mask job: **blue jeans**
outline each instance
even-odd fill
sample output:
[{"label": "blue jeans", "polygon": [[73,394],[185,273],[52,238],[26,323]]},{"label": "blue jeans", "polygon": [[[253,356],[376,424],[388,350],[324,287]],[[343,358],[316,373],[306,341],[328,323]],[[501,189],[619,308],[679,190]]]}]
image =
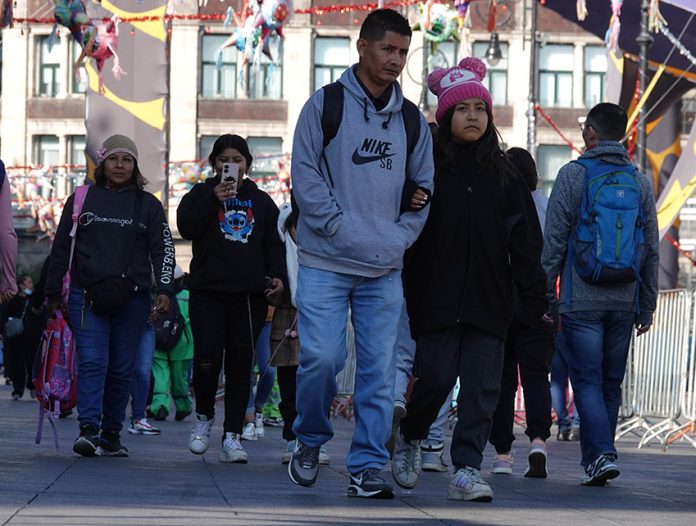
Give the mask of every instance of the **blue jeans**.
[{"label": "blue jeans", "polygon": [[[396,346],[396,372],[394,392],[394,400],[402,402],[405,406],[406,402],[405,397],[410,377],[412,373],[416,350],[416,342],[412,339],[410,331],[408,316],[405,299],[402,304],[398,328],[398,332]],[[430,446],[444,443],[444,428],[447,422],[452,396],[450,395],[441,408],[435,421],[431,424],[428,437],[424,444]]]},{"label": "blue jeans", "polygon": [[582,465],[586,467],[602,454],[616,454],[614,439],[621,399],[621,384],[625,375],[626,364],[636,313],[616,311],[588,311],[561,314],[562,329],[565,333],[565,341],[561,348],[562,356],[566,358],[573,387],[575,404],[581,416],[581,433]]},{"label": "blue jeans", "polygon": [[557,425],[559,430],[565,430],[573,428],[578,428],[580,425],[580,418],[576,407],[571,415],[568,414],[568,403],[567,399],[569,375],[568,366],[563,356],[561,350],[565,336],[564,332],[562,331],[557,334],[556,347],[556,351],[553,355],[551,369],[551,382],[550,382],[552,406],[557,416]]},{"label": "blue jeans", "polygon": [[78,364],[78,395],[77,400],[78,420],[81,426],[88,424],[97,426],[104,430],[117,432],[121,430],[129,398],[130,386],[142,333],[145,328],[151,303],[150,294],[146,292],[135,293],[125,305],[113,314],[101,316],[95,314],[84,306],[84,292],[80,289],[71,287],[68,304],[71,326],[75,338]]},{"label": "blue jeans", "polygon": [[266,402],[273,388],[275,381],[276,373],[276,369],[268,364],[271,356],[270,339],[271,321],[266,321],[263,326],[260,334],[255,346],[255,352],[259,376],[259,380],[256,386],[256,393],[254,397],[253,385],[250,386],[250,393],[247,408],[247,414],[253,414],[256,408],[262,409]]},{"label": "blue jeans", "polygon": [[349,471],[354,474],[368,468],[382,469],[390,459],[385,445],[390,432],[393,404],[396,336],[403,295],[400,271],[394,270],[379,278],[369,278],[321,270],[300,265],[296,298],[298,309],[298,329],[301,347],[297,377],[297,416],[293,428],[294,433],[305,444],[311,447],[318,447],[333,438],[333,430],[328,415],[337,389],[336,374],[343,369],[347,357],[346,340],[346,326],[350,307],[355,336],[357,358],[354,403],[355,429],[346,464]]},{"label": "blue jeans", "polygon": [[150,389],[153,362],[155,347],[155,334],[154,327],[147,324],[141,338],[136,362],[130,388],[132,417],[135,421],[145,417],[145,410]]}]

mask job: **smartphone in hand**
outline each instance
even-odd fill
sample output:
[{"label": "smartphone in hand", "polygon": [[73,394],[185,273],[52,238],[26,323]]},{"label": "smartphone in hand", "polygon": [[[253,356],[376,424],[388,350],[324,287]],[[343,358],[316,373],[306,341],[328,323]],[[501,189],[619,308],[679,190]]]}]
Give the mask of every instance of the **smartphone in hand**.
[{"label": "smartphone in hand", "polygon": [[224,163],[222,169],[221,182],[226,183],[232,183],[233,192],[236,196],[238,186],[239,170],[239,165],[235,163]]}]

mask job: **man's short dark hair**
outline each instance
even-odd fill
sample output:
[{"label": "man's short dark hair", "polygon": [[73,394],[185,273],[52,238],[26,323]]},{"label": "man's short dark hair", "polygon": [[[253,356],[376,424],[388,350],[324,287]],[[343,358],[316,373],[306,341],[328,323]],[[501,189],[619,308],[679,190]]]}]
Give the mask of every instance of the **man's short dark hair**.
[{"label": "man's short dark hair", "polygon": [[612,103],[601,103],[594,106],[587,115],[585,125],[594,128],[602,141],[621,141],[625,135],[627,124],[627,115],[624,109],[617,105]]},{"label": "man's short dark hair", "polygon": [[536,190],[539,179],[535,162],[533,158],[527,150],[517,147],[512,147],[505,152],[507,157],[510,161],[518,170],[523,177],[530,191]]},{"label": "man's short dark hair", "polygon": [[366,17],[361,26],[359,38],[368,41],[377,41],[383,39],[387,31],[390,31],[411,38],[412,34],[411,28],[406,18],[396,11],[392,9],[378,9],[373,11]]}]

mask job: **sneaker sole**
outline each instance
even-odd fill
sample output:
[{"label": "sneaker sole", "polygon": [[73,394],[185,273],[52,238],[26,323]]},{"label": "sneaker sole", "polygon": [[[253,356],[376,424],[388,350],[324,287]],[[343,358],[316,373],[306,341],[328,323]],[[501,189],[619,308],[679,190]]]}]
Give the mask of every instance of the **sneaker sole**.
[{"label": "sneaker sole", "polygon": [[190,452],[196,455],[202,455],[207,452],[209,446],[207,445],[206,444],[205,448],[199,451],[200,450],[194,450],[190,445],[189,448]]},{"label": "sneaker sole", "polygon": [[251,441],[255,441],[257,440],[257,436],[256,435],[252,436],[254,437],[241,435],[241,440]]},{"label": "sneaker sole", "polygon": [[610,468],[605,471],[598,474],[595,478],[585,481],[581,482],[581,485],[586,486],[605,486],[609,480],[617,478],[620,474],[620,470],[617,468]]},{"label": "sneaker sole", "polygon": [[368,498],[377,499],[394,499],[394,494],[393,490],[382,489],[374,491],[367,491],[363,490],[360,486],[353,485],[349,485],[347,492],[347,496],[350,497]]},{"label": "sneaker sole", "polygon": [[293,474],[292,465],[292,458],[288,464],[288,474],[292,482],[300,486],[305,487],[313,487],[316,483],[318,476],[312,480],[300,479],[300,477],[295,478]]},{"label": "sneaker sole", "polygon": [[394,473],[392,470],[392,476],[394,480],[398,486],[404,489],[411,490],[415,488],[418,482],[419,478],[419,476],[417,477],[415,481],[411,483],[407,482],[400,481]]},{"label": "sneaker sole", "polygon": [[448,489],[448,500],[458,500],[476,502],[490,502],[493,500],[493,496],[486,492],[474,492],[470,493],[458,488],[450,486]]},{"label": "sneaker sole", "polygon": [[427,463],[429,464],[421,464],[421,471],[436,472],[447,472],[449,468],[445,465],[439,464],[433,464]]},{"label": "sneaker sole", "polygon": [[79,438],[73,445],[72,451],[84,457],[92,457],[97,456],[97,451],[98,447],[96,447],[90,442],[86,439],[82,440]]},{"label": "sneaker sole", "polygon": [[129,456],[127,451],[123,450],[121,450],[113,452],[105,450],[100,447],[98,447],[96,453],[96,455],[104,457],[127,457]]},{"label": "sneaker sole", "polygon": [[222,455],[218,456],[218,461],[221,463],[230,463],[241,464],[245,464],[249,463],[247,458],[229,459],[226,457]]},{"label": "sneaker sole", "polygon": [[546,455],[540,452],[537,452],[530,454],[528,458],[529,464],[528,468],[524,475],[525,477],[530,478],[547,478],[546,461]]},{"label": "sneaker sole", "polygon": [[513,469],[510,467],[495,467],[491,469],[491,473],[494,474],[505,474],[510,475],[513,473]]}]

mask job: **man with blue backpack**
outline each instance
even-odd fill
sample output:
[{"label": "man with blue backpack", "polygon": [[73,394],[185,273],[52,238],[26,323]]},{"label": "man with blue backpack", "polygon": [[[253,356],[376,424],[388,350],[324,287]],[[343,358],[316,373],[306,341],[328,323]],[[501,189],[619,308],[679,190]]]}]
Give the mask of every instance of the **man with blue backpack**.
[{"label": "man with blue backpack", "polygon": [[555,300],[557,280],[560,276],[560,291],[557,303],[566,344],[560,349],[568,364],[577,409],[581,418],[581,463],[585,470],[581,485],[602,486],[620,474],[614,440],[627,357],[634,325],[638,337],[650,328],[657,298],[658,234],[654,196],[650,181],[632,165],[627,151],[621,143],[627,124],[626,112],[615,104],[601,103],[591,109],[585,121],[582,134],[587,149],[580,158],[561,167],[552,191],[547,211],[542,262],[548,278],[548,295]]}]

